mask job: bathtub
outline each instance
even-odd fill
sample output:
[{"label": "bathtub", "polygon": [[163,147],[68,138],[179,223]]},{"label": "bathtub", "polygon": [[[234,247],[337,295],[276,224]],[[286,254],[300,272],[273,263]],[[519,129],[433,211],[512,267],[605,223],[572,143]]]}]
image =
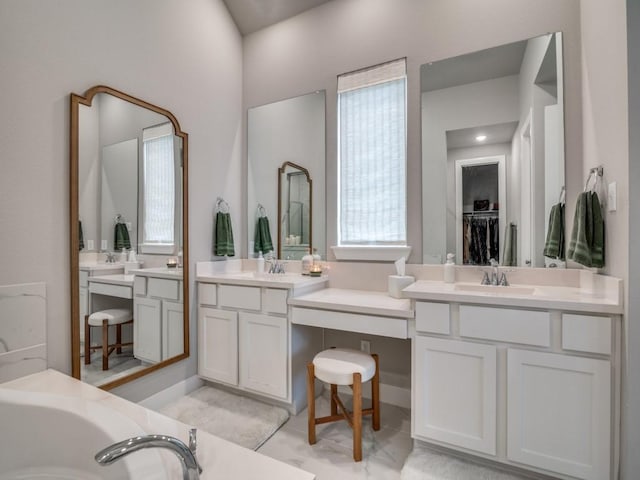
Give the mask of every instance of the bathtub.
[{"label": "bathtub", "polygon": [[0,433],[2,440],[0,451],[0,480],[32,479],[45,480],[143,479],[168,480],[159,452],[151,449],[136,452],[109,466],[100,466],[94,459],[95,453],[112,443],[147,433],[131,419],[114,410],[87,399],[44,393],[29,392],[0,388]]}]

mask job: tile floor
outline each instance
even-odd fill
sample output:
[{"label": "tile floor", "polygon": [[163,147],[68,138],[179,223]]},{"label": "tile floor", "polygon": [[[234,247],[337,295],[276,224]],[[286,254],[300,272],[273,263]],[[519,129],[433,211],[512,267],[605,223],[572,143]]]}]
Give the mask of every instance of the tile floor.
[{"label": "tile floor", "polygon": [[[363,462],[354,462],[352,456],[352,436],[350,427],[344,422],[338,422],[316,426],[317,443],[312,446],[307,443],[307,413],[306,409],[291,418],[268,440],[258,449],[260,453],[303,469],[316,475],[316,480],[398,480],[405,461],[412,449],[413,443],[410,434],[410,410],[386,404],[381,404],[381,428],[377,433],[372,430],[370,417],[365,417],[363,424]],[[323,395],[317,399],[316,416],[328,415],[330,407],[328,398]]]}]

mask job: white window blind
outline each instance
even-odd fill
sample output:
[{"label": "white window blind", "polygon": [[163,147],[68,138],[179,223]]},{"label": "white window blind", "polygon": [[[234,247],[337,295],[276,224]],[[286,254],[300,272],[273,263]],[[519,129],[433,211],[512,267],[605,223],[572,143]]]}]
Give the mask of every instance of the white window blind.
[{"label": "white window blind", "polygon": [[174,242],[175,188],[175,175],[174,152],[173,131],[170,123],[143,129],[143,147],[144,151],[143,174],[144,182],[143,205],[143,244],[148,245],[162,245],[173,246]]},{"label": "white window blind", "polygon": [[392,62],[338,76],[339,196],[339,245],[406,245],[406,59],[400,59]]}]

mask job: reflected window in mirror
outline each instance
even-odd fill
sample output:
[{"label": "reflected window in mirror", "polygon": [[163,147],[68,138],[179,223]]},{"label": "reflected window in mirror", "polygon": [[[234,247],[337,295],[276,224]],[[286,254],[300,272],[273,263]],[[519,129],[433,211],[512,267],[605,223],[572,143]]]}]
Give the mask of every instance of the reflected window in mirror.
[{"label": "reflected window in mirror", "polygon": [[173,129],[169,122],[161,125],[146,128],[142,130],[143,142],[143,181],[141,186],[142,192],[142,242],[140,246],[141,253],[159,253],[170,254],[174,253],[176,240],[175,236],[176,168],[174,156],[174,142]]},{"label": "reflected window in mirror", "polygon": [[338,169],[339,175],[338,246],[378,245],[406,245],[407,232],[406,221],[406,59],[402,59],[338,76]]},{"label": "reflected window in mirror", "polygon": [[[564,266],[564,262],[543,256],[551,208],[559,202],[564,186],[564,111],[562,34],[557,32],[422,65],[421,78],[423,264],[442,264],[448,253],[454,253],[457,264],[484,265],[493,257],[504,265],[543,267],[547,265]],[[460,181],[461,167],[497,162],[501,170],[493,169],[489,183],[498,187],[490,191],[486,187],[487,175],[468,175],[465,182]]]}]

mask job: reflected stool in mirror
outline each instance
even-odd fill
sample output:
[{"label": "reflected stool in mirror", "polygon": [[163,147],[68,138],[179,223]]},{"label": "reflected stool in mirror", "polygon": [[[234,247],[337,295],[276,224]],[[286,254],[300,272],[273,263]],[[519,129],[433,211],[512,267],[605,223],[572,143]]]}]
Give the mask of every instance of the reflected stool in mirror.
[{"label": "reflected stool in mirror", "polygon": [[[133,324],[132,310],[124,308],[117,308],[98,311],[85,316],[85,344],[84,358],[85,364],[90,364],[90,355],[93,350],[102,349],[102,370],[108,370],[108,356],[115,350],[118,354],[122,353],[122,347],[133,345],[133,342],[122,343],[122,325]],[[91,327],[102,327],[102,340],[101,345],[91,346]],[[116,342],[109,345],[108,333],[111,326],[116,326]]]},{"label": "reflected stool in mirror", "polygon": [[[372,415],[372,428],[377,432],[380,428],[379,386],[379,363],[377,354],[368,354],[357,350],[338,348],[333,348],[318,353],[307,367],[308,431],[308,440],[311,445],[316,444],[316,425],[337,421],[346,420],[353,431],[353,457],[355,461],[362,461],[362,420],[364,415]],[[331,385],[331,415],[315,418],[315,378]],[[353,393],[353,408],[351,412],[347,411],[337,392],[338,385],[350,386]],[[367,409],[362,409],[362,384],[371,380],[372,406]]]}]

